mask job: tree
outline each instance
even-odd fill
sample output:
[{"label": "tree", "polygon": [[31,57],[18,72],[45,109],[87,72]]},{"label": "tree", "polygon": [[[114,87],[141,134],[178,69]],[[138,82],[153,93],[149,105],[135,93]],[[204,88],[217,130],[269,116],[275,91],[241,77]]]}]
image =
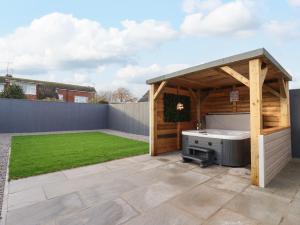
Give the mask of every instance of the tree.
[{"label": "tree", "polygon": [[89,103],[98,104],[107,104],[111,102],[112,100],[112,91],[98,91],[95,95],[89,102]]},{"label": "tree", "polygon": [[3,98],[20,99],[25,99],[26,97],[23,90],[19,85],[13,84],[8,86],[7,86],[3,92],[1,94],[0,92],[0,97]]},{"label": "tree", "polygon": [[113,92],[112,98],[113,102],[118,102],[122,103],[131,102],[136,102],[137,100],[137,98],[130,92],[131,91],[125,88],[121,87],[117,89]]},{"label": "tree", "polygon": [[99,101],[104,102],[105,102],[109,103],[113,101],[113,91],[109,90],[105,90],[103,91],[98,91],[97,94],[98,95],[96,95],[99,100]]}]

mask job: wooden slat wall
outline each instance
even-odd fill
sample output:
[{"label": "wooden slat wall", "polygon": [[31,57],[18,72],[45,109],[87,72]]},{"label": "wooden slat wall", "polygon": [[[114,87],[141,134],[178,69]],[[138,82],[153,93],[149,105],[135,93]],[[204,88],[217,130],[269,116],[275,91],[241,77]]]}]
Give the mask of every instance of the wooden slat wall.
[{"label": "wooden slat wall", "polygon": [[208,113],[222,113],[243,112],[248,112],[250,111],[249,100],[249,88],[243,86],[241,87],[237,87],[236,90],[238,90],[240,94],[240,101],[236,102],[236,104],[230,102],[230,92],[234,89],[230,88],[222,89],[215,91],[212,92],[205,101],[202,106],[201,110],[201,114],[204,115]]},{"label": "wooden slat wall", "polygon": [[291,158],[291,133],[290,128],[284,130],[267,135],[261,135],[262,141],[260,148],[261,155],[260,160],[264,160],[259,164],[263,167],[260,170],[260,186],[264,187],[285,167]]},{"label": "wooden slat wall", "polygon": [[[231,89],[230,88],[226,89],[222,89],[211,93],[203,105],[202,104],[201,113],[203,115],[209,113],[219,113],[250,112],[250,107],[249,88],[244,86],[238,87],[235,89],[240,91],[240,100],[236,104],[230,103],[230,97],[229,97]],[[263,92],[263,116],[264,128],[277,127],[280,125],[280,99],[277,97],[267,92]]]},{"label": "wooden slat wall", "polygon": [[277,97],[269,93],[263,93],[263,120],[264,128],[279,127],[280,125],[280,98]]},{"label": "wooden slat wall", "polygon": [[177,94],[177,88],[165,87],[162,93],[157,100],[157,135],[158,141],[157,145],[156,154],[159,154],[167,152],[179,150],[181,147],[181,130],[194,129],[196,128],[196,103],[194,98],[193,98],[188,90],[180,89],[178,94],[182,95],[189,96],[191,101],[191,121],[189,122],[172,123],[168,122],[168,123],[164,122],[164,108],[163,103],[164,93],[170,93]]},{"label": "wooden slat wall", "polygon": [[[177,88],[166,86],[157,100],[157,133],[156,131],[157,139],[156,154],[179,150],[181,147],[181,130],[196,129],[197,117],[196,102],[187,89],[180,89],[178,94],[189,96],[191,100],[191,113],[192,119],[190,122],[172,123],[164,123],[164,116],[163,99],[164,93],[170,93],[177,94]],[[230,102],[230,92],[232,88],[221,89],[211,92],[209,95],[201,105],[201,117],[208,113],[233,113],[250,112],[250,105],[249,88],[245,86],[235,87],[240,93],[240,100],[234,104]],[[263,114],[264,128],[279,127],[280,121],[280,99],[277,97],[267,92],[263,92]],[[208,93],[202,92],[202,99]]]}]

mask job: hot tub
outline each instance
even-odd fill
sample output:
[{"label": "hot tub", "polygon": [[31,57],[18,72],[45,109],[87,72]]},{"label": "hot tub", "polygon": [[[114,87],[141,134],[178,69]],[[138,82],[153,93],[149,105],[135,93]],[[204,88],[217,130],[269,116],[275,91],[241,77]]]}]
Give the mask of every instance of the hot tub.
[{"label": "hot tub", "polygon": [[214,162],[221,165],[235,167],[247,166],[250,162],[250,132],[248,131],[227,130],[217,129],[207,129],[205,130],[188,130],[182,132],[182,155],[183,159],[188,160],[193,160],[200,161],[195,152],[198,149],[205,149],[214,151]]}]

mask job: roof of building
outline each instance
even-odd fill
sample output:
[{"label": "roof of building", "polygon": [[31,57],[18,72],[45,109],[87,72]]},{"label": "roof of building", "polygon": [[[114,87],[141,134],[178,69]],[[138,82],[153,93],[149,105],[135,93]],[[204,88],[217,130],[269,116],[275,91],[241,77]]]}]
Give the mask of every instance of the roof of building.
[{"label": "roof of building", "polygon": [[290,81],[292,80],[292,76],[280,65],[266,49],[262,48],[240,54],[224,58],[206,63],[178,71],[164,75],[160,76],[147,80],[147,84],[151,84],[163,81],[168,79],[180,77],[185,75],[210,69],[218,68],[219,67],[236,63],[253,59],[258,58],[262,58],[266,60],[276,67],[285,77],[286,79]]},{"label": "roof of building", "polygon": [[148,91],[137,101],[140,102],[148,102],[149,100],[149,91]]},{"label": "roof of building", "polygon": [[84,86],[69,84],[55,82],[51,82],[45,81],[36,80],[21,78],[12,77],[11,75],[7,76],[0,76],[0,83],[6,82],[4,81],[7,80],[7,79],[19,82],[35,83],[38,84],[45,85],[53,87],[60,89],[64,89],[80,91],[89,92],[96,92],[95,88],[93,87],[88,86]]}]

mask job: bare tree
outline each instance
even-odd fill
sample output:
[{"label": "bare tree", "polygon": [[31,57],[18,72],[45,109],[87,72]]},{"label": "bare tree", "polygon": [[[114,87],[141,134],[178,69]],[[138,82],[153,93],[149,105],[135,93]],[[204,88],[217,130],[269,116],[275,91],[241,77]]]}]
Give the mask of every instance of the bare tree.
[{"label": "bare tree", "polygon": [[137,98],[130,92],[131,91],[123,87],[121,87],[119,88],[114,91],[112,96],[113,102],[118,102],[122,103],[131,102],[136,102],[137,100]]},{"label": "bare tree", "polygon": [[113,91],[107,90],[103,90],[99,91],[101,90],[97,91],[97,92],[94,97],[90,102],[90,103],[94,103],[107,104],[113,101],[112,100]]},{"label": "bare tree", "polygon": [[101,90],[103,91],[98,91],[97,93],[97,97],[99,101],[108,102],[108,103],[112,102],[113,98],[113,91],[109,90]]}]

